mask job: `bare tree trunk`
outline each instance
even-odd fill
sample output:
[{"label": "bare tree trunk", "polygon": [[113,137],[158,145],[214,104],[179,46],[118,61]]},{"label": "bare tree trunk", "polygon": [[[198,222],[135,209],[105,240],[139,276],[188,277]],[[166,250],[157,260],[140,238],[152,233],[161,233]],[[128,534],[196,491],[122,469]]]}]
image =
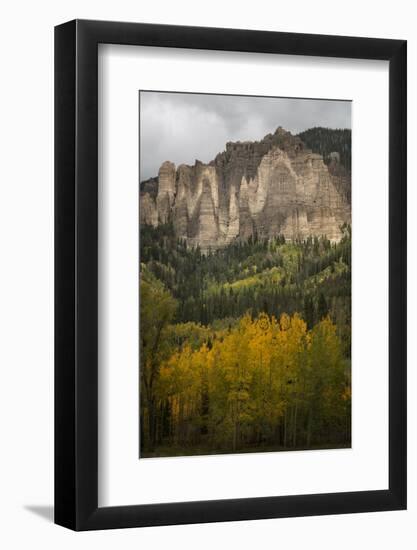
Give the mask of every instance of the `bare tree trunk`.
[{"label": "bare tree trunk", "polygon": [[237,437],[237,423],[235,420],[234,424],[233,439],[233,451],[237,450],[236,449]]},{"label": "bare tree trunk", "polygon": [[183,400],[180,396],[179,401],[179,416],[178,420],[179,430],[179,443],[181,444],[183,443],[184,431],[184,424],[183,419],[184,405]]},{"label": "bare tree trunk", "polygon": [[308,416],[307,435],[307,448],[310,448],[311,442],[312,430],[313,416],[312,407],[311,409],[310,407]]},{"label": "bare tree trunk", "polygon": [[149,442],[149,446],[150,450],[153,450],[155,445],[155,422],[156,418],[155,411],[155,405],[154,400],[150,399],[149,399],[147,404],[148,406],[148,426]]},{"label": "bare tree trunk", "polygon": [[284,414],[284,440],[283,445],[285,449],[287,445],[287,409],[286,407]]},{"label": "bare tree trunk", "polygon": [[294,415],[294,419],[293,438],[293,446],[295,449],[296,445],[297,427],[297,414],[298,408],[298,404],[297,400],[295,404]]}]

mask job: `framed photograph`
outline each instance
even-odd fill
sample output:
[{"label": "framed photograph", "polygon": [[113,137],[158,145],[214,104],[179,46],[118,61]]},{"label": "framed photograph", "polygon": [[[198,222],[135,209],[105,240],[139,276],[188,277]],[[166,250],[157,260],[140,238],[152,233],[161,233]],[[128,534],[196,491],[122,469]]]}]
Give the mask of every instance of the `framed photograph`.
[{"label": "framed photograph", "polygon": [[406,41],[395,40],[75,20],[55,28],[55,523],[76,530],[86,530],[406,509]]}]

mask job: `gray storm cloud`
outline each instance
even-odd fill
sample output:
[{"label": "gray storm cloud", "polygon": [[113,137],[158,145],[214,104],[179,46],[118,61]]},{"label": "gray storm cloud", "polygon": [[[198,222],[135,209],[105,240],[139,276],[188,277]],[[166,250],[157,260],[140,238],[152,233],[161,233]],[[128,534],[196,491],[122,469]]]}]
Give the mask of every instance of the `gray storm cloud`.
[{"label": "gray storm cloud", "polygon": [[334,128],[351,128],[351,102],[346,101],[233,96],[141,91],[140,96],[140,180],[157,175],[160,165],[167,159],[178,165],[182,163],[193,164],[196,159],[207,162],[213,159],[217,153],[223,151],[227,141],[259,140],[280,126],[294,134],[315,126]]}]

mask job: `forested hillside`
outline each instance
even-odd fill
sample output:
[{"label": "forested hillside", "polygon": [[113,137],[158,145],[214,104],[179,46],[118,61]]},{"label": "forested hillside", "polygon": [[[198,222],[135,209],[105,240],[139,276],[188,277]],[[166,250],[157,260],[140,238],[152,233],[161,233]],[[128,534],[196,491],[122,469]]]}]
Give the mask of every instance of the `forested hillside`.
[{"label": "forested hillside", "polygon": [[188,248],[185,242],[177,239],[170,223],[156,227],[142,226],[140,248],[141,274],[140,296],[141,420],[141,456],[161,456],[350,446],[351,239],[349,226],[343,226],[343,238],[336,244],[324,238],[311,237],[302,242],[288,242],[281,236],[266,240],[237,241],[224,248],[203,254],[199,248]]},{"label": "forested hillside", "polygon": [[257,237],[269,240],[282,236],[289,242],[317,235],[326,235],[333,243],[341,239],[340,227],[351,222],[350,130],[333,130],[325,128],[314,128],[302,134],[304,140],[279,126],[274,133],[267,134],[261,141],[227,142],[224,150],[218,153],[212,161],[206,163],[196,160],[193,165],[181,164],[177,166],[170,160],[164,161],[159,168],[158,176],[140,183],[140,226],[154,226],[172,222],[176,236],[186,241],[189,246],[198,247],[205,253]]},{"label": "forested hillside", "polygon": [[314,152],[322,155],[325,163],[329,164],[331,160],[330,153],[337,152],[340,156],[340,162],[348,172],[351,172],[351,129],[335,129],[320,127],[314,127],[298,134],[302,141]]}]

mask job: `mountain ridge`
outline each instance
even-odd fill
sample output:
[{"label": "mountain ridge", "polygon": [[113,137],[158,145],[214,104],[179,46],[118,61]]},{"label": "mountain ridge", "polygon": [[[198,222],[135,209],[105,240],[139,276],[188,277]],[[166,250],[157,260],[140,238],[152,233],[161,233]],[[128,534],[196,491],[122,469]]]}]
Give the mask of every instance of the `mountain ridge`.
[{"label": "mountain ridge", "polygon": [[222,248],[236,240],[246,240],[251,237],[270,238],[282,234],[287,241],[301,240],[314,235],[324,235],[332,241],[339,241],[342,235],[340,226],[351,221],[350,191],[351,179],[350,172],[340,161],[340,151],[334,151],[325,159],[306,145],[300,137],[278,127],[274,134],[268,134],[261,141],[228,142],[225,149],[207,164],[197,160],[193,165],[181,164],[176,167],[170,160],[162,163],[157,177],[140,182],[140,224],[155,226],[171,222],[177,237],[184,240],[191,246],[198,246],[203,250]]}]

